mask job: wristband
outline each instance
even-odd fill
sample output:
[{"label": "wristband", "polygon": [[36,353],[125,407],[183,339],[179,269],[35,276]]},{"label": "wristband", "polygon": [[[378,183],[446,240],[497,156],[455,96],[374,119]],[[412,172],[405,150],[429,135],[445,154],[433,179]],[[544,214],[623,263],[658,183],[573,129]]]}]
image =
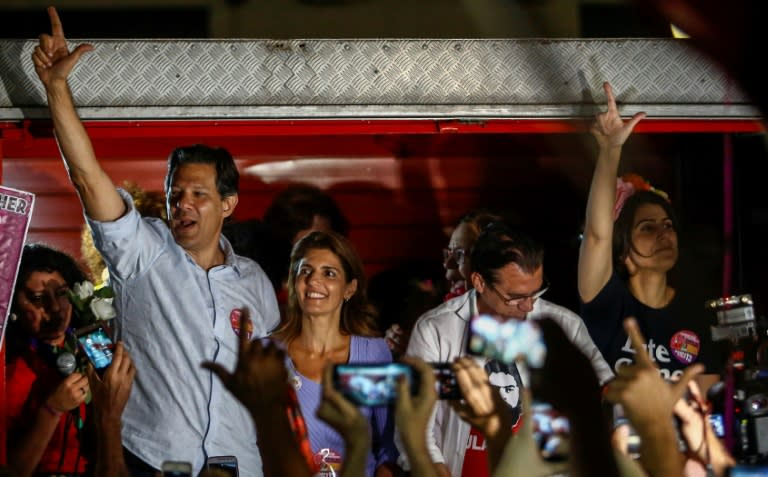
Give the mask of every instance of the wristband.
[{"label": "wristband", "polygon": [[52,407],[46,402],[47,403],[44,403],[42,407],[52,415],[56,417],[60,417],[63,413],[63,412],[57,410]]}]

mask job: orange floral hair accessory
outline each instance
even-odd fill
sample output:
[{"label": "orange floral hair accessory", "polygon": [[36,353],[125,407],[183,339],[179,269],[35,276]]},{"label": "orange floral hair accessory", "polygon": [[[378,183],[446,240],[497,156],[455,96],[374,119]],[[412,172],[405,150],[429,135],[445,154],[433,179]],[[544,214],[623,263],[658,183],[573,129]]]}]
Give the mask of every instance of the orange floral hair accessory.
[{"label": "orange floral hair accessory", "polygon": [[617,178],[616,198],[613,213],[614,222],[618,217],[627,199],[633,195],[636,191],[650,191],[655,193],[663,198],[668,202],[670,202],[668,194],[662,190],[652,187],[642,176],[633,173],[629,173]]}]

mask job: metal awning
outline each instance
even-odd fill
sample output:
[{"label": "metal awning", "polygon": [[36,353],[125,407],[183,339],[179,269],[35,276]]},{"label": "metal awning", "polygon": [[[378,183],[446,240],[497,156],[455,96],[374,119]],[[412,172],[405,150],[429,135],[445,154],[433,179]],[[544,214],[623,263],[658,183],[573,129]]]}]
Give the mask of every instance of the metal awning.
[{"label": "metal awning", "polygon": [[[611,81],[623,114],[644,111],[652,118],[755,119],[761,115],[723,71],[682,40],[671,39],[529,40],[386,40],[313,40],[90,40],[96,49],[82,57],[70,80],[80,114],[84,120],[293,119],[560,119],[592,117],[595,103],[603,104],[602,81]],[[48,117],[44,95],[29,58],[37,40],[1,40],[0,45],[0,121]]]}]

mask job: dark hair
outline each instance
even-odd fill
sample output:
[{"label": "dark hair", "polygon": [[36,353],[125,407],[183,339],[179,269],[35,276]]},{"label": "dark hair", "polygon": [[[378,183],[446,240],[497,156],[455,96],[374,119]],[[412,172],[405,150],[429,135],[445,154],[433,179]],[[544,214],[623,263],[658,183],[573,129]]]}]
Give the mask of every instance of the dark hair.
[{"label": "dark hair", "polygon": [[[73,257],[61,251],[41,243],[32,243],[24,246],[17,276],[12,304],[12,311],[16,308],[17,293],[24,288],[29,277],[36,272],[59,273],[69,287],[88,279],[87,275]],[[8,344],[9,357],[21,351],[20,347],[27,341],[19,339],[22,331],[15,321],[11,320],[8,324],[7,329],[6,343]]]},{"label": "dark hair", "polygon": [[169,195],[174,174],[179,167],[186,164],[209,164],[214,166],[216,173],[216,185],[218,193],[223,198],[237,194],[239,185],[239,174],[232,155],[225,149],[219,147],[215,148],[205,145],[198,144],[175,148],[168,157],[168,168],[165,183],[166,195]]},{"label": "dark hair", "polygon": [[315,216],[328,218],[332,231],[344,236],[348,234],[349,224],[334,199],[324,191],[314,186],[305,184],[295,184],[287,187],[277,194],[265,212],[263,220],[273,231],[276,237],[292,244],[297,233],[311,227]]},{"label": "dark hair", "polygon": [[486,209],[477,209],[468,212],[461,216],[457,224],[469,224],[474,227],[476,235],[478,235],[491,223],[502,221],[504,217],[500,214]]},{"label": "dark hair", "polygon": [[294,244],[294,239],[299,232],[311,228],[316,215],[327,218],[333,231],[343,236],[348,235],[349,223],[332,197],[317,187],[305,184],[292,184],[277,194],[265,212],[263,220],[270,233],[270,256],[267,261],[261,263],[273,283],[277,284],[275,288],[280,289],[288,273],[291,251]]},{"label": "dark hair", "polygon": [[517,383],[522,387],[522,383],[519,371],[516,365],[512,365],[501,362],[497,360],[489,360],[484,366],[485,370],[489,376],[494,373],[500,373],[504,374],[511,375],[515,378]]},{"label": "dark hair", "polygon": [[341,332],[348,335],[375,336],[382,336],[376,325],[376,311],[367,301],[367,283],[361,260],[347,239],[336,233],[315,231],[300,239],[294,247],[291,256],[288,284],[288,299],[285,317],[275,333],[281,340],[287,342],[299,335],[301,331],[302,321],[302,312],[300,308],[295,286],[296,278],[301,259],[311,250],[328,250],[336,255],[341,263],[347,284],[357,279],[357,291],[342,305],[340,325]]},{"label": "dark hair", "polygon": [[638,191],[628,198],[625,202],[613,226],[613,241],[612,250],[614,268],[621,278],[626,279],[628,273],[624,261],[633,247],[632,240],[632,232],[635,216],[638,208],[643,205],[651,204],[660,206],[671,220],[673,226],[677,231],[678,225],[678,221],[670,203],[664,198],[656,193],[651,191]]},{"label": "dark hair", "polygon": [[486,282],[493,284],[497,282],[497,271],[510,263],[516,263],[525,273],[532,273],[543,265],[544,248],[536,241],[516,227],[502,222],[493,222],[483,230],[472,248],[470,257],[472,271],[480,274]]},{"label": "dark hair", "polygon": [[86,274],[72,256],[41,243],[32,243],[24,246],[15,288],[14,294],[23,288],[30,275],[35,272],[60,273],[68,286],[72,287],[75,284],[87,280]]}]

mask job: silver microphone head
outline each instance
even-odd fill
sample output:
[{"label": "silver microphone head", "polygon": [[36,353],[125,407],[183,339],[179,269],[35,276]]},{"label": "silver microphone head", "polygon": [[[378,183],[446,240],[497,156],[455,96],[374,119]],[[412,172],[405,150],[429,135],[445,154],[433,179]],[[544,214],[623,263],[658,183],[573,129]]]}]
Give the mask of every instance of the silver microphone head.
[{"label": "silver microphone head", "polygon": [[60,373],[65,376],[69,376],[75,371],[76,367],[76,361],[75,357],[72,353],[68,352],[63,352],[58,355],[56,362],[56,366]]}]

